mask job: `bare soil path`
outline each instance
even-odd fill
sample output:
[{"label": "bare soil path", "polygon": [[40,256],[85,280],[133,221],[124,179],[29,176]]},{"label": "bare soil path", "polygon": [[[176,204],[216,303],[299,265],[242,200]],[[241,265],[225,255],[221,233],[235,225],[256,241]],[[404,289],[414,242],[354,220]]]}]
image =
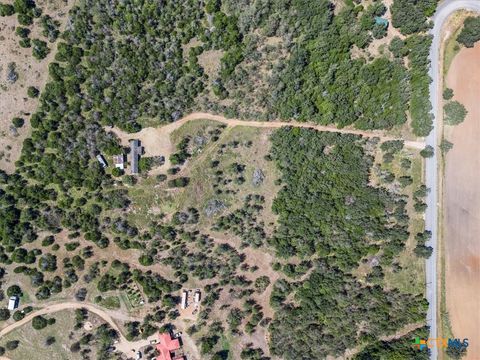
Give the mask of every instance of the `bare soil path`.
[{"label": "bare soil path", "polygon": [[[293,121],[288,122],[276,121],[265,122],[257,121],[234,119],[227,118],[223,116],[199,112],[194,112],[175,122],[157,128],[151,127],[147,127],[136,133],[128,133],[114,127],[106,127],[105,130],[114,132],[121,140],[123,145],[128,145],[128,140],[134,138],[140,140],[145,150],[145,156],[165,156],[166,160],[166,168],[170,167],[169,159],[169,155],[174,152],[174,147],[170,141],[170,134],[177,129],[188,122],[198,120],[213,120],[225,124],[230,127],[241,126],[245,126],[261,128],[280,128],[286,126],[309,128],[320,131],[333,132],[345,134],[354,134],[366,137],[379,137],[381,141],[396,140],[404,140],[386,135],[384,131],[379,131],[375,130],[369,131],[365,131],[347,128],[340,129],[333,126],[328,126],[318,125]],[[405,146],[417,149],[424,149],[425,143],[421,141],[405,141]]]},{"label": "bare soil path", "polygon": [[480,143],[477,138],[480,133],[480,103],[477,98],[480,91],[480,66],[476,65],[480,62],[480,42],[472,49],[462,48],[452,62],[446,81],[447,86],[454,90],[455,99],[461,102],[468,109],[468,115],[463,123],[454,127],[445,126],[445,135],[454,145],[446,156],[444,191],[445,217],[445,233],[446,293],[447,307],[454,337],[470,339],[467,355],[464,359],[480,359],[480,353],[480,277],[480,191],[478,185],[480,170]]},{"label": "bare soil path", "polygon": [[93,304],[76,302],[64,302],[48,305],[41,309],[31,313],[21,320],[7,326],[0,330],[0,338],[1,338],[12,331],[30,322],[36,316],[50,314],[64,310],[72,310],[84,308],[100,317],[110,325],[114,329],[118,332],[119,336],[118,343],[115,344],[115,348],[128,356],[132,356],[139,349],[150,344],[150,340],[157,340],[157,334],[155,334],[146,339],[133,342],[128,341],[124,336],[114,319],[125,321],[141,321],[141,319],[130,317],[119,311],[102,310],[94,305]]}]

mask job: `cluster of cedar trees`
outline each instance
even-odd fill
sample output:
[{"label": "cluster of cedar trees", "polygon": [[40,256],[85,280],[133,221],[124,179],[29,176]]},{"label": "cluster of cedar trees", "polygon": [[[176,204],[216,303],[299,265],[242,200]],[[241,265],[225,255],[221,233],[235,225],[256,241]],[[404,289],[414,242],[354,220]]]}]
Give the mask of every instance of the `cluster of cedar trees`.
[{"label": "cluster of cedar trees", "polygon": [[[278,215],[278,227],[269,242],[276,248],[279,256],[318,257],[310,265],[313,271],[305,280],[298,282],[277,281],[269,303],[277,310],[270,326],[272,353],[287,359],[297,358],[300,353],[307,358],[321,358],[326,354],[340,356],[348,349],[360,344],[369,344],[358,358],[383,358],[387,355],[409,358],[412,353],[409,334],[394,346],[390,346],[380,341],[378,337],[396,332],[404,326],[424,319],[428,304],[422,296],[402,293],[397,290],[386,290],[382,288],[384,274],[395,262],[409,236],[408,227],[409,220],[403,199],[381,189],[369,186],[369,170],[373,160],[364,153],[360,138],[355,136],[323,133],[297,128],[282,128],[272,135],[272,157],[282,173],[282,189],[274,200],[273,209]],[[351,273],[363,259],[378,255],[378,265],[373,266],[371,272],[366,278],[366,283],[360,283]],[[295,306],[286,299],[294,291]],[[426,353],[415,358],[427,359]]]},{"label": "cluster of cedar trees", "polygon": [[[112,4],[105,0],[88,0],[71,10],[71,22],[48,69],[50,79],[39,98],[39,110],[31,116],[32,135],[25,140],[15,174],[0,173],[0,262],[30,277],[38,299],[45,299],[78,281],[85,260],[93,254],[85,247],[65,262],[66,273],[56,276],[57,260],[49,249],[33,248],[28,244],[42,241],[43,247],[59,248],[49,238],[39,239],[40,232],[54,235],[67,228],[73,240],[80,235],[102,248],[109,246],[108,231],[120,246],[146,249],[145,242],[176,240],[175,226],[154,224],[148,233],[105,215],[111,210],[127,208],[130,202],[127,190],[112,186],[115,182],[94,159],[99,152],[110,156],[120,151],[117,139],[103,130],[103,125],[117,125],[129,131],[140,130],[142,120],[174,121],[196,106],[196,98],[210,88],[221,98],[230,97],[229,88],[238,88],[242,64],[256,59],[250,41],[256,32],[280,37],[287,43],[288,59],[281,67],[273,67],[267,86],[271,97],[261,105],[264,110],[276,117],[344,126],[352,124],[365,129],[388,128],[405,123],[408,109],[416,135],[427,135],[431,126],[428,99],[428,36],[415,32],[427,29],[426,19],[435,6],[426,1],[413,20],[401,14],[405,1],[394,0],[394,23],[408,36],[405,41],[394,39],[390,45],[394,60],[382,57],[369,61],[351,58],[352,46],[365,49],[372,40],[385,35],[373,19],[386,11],[378,0],[368,7],[347,6],[335,16],[332,3],[322,0],[316,2],[277,0],[239,4],[233,1],[208,1],[205,7],[200,0],[125,2]],[[368,171],[372,160],[365,156],[358,138],[296,129],[282,129],[273,135],[272,157],[282,172],[283,186],[272,207],[279,216],[279,226],[268,242],[282,256],[318,257],[314,271],[301,283],[277,283],[271,301],[278,311],[271,325],[272,351],[289,359],[303,355],[315,359],[327,354],[339,355],[350,345],[367,342],[375,345],[375,351],[385,351],[377,338],[425,317],[425,300],[370,284],[362,285],[348,275],[364,256],[383,252],[375,277],[382,278],[382,269],[391,265],[408,237],[404,204],[389,193],[368,186]],[[91,265],[83,279],[98,279],[99,291],[115,290],[130,280],[138,282],[151,302],[169,298],[165,295],[178,289],[191,265],[184,262],[186,244],[178,239],[165,261],[176,268],[180,282],[169,282],[157,274],[124,268],[101,272],[99,263]],[[214,255],[193,254],[195,277],[209,278],[227,270],[221,284],[212,285],[212,295],[223,285],[245,287],[242,297],[250,295],[249,280],[232,274],[240,256],[226,246],[210,247]],[[199,56],[212,49],[223,50],[218,78],[208,79],[199,63]],[[26,22],[37,15],[35,3],[15,1],[12,9]],[[253,328],[260,315],[255,306],[248,305],[245,311],[232,310],[231,323],[234,330],[239,316],[249,316]],[[186,210],[186,215],[176,215],[177,227],[186,226],[181,219],[196,219],[195,211]],[[183,46],[195,37],[202,42],[184,54]],[[283,304],[290,292],[295,292],[297,306]],[[233,228],[238,220],[236,216],[224,220],[222,226]],[[262,204],[250,201],[243,211],[248,214]],[[246,349],[241,355],[245,358],[258,354],[257,349]],[[12,15],[10,5],[0,6],[1,15]],[[209,240],[195,235],[193,241],[200,247]],[[182,178],[171,186],[188,186],[188,178]],[[143,256],[142,263],[148,266],[154,259]],[[357,336],[359,325],[368,323],[368,327]],[[333,147],[333,154],[326,156],[325,146]],[[246,241],[256,244],[261,233]],[[404,347],[387,350],[404,354]],[[408,55],[409,69],[404,65]]]}]

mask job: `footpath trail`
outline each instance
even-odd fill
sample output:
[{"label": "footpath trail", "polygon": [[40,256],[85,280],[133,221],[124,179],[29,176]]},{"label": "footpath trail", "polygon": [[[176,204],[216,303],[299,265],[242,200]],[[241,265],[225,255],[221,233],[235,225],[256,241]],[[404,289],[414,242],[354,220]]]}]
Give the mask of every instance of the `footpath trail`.
[{"label": "footpath trail", "polygon": [[127,340],[122,333],[119,327],[114,320],[113,318],[124,321],[141,321],[141,319],[134,318],[117,311],[106,311],[99,308],[94,305],[89,303],[64,302],[62,303],[57,303],[45,306],[41,309],[31,313],[21,320],[7,326],[0,330],[0,338],[20,327],[32,321],[33,318],[40,315],[45,315],[58,312],[64,310],[72,310],[84,308],[90,312],[95,314],[103,319],[111,327],[119,333],[118,343],[115,344],[115,348],[127,355],[131,355],[142,347],[150,344],[150,341],[158,339],[156,334],[146,339],[133,342]]}]

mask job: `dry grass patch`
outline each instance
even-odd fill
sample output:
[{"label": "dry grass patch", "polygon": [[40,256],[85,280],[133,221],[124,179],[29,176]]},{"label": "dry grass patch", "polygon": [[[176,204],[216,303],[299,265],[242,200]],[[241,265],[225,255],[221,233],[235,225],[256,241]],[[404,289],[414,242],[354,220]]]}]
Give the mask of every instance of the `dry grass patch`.
[{"label": "dry grass patch", "polygon": [[460,50],[462,45],[458,43],[456,39],[463,27],[463,24],[466,18],[470,16],[476,16],[476,13],[463,10],[456,12],[448,18],[442,30],[444,52],[443,50],[443,72],[444,76],[447,74],[453,60]]},{"label": "dry grass patch", "polygon": [[[15,167],[14,163],[19,158],[23,141],[30,133],[29,121],[30,115],[36,110],[38,99],[32,99],[27,96],[27,90],[28,86],[34,86],[41,91],[47,82],[48,74],[48,65],[53,59],[56,51],[56,43],[49,43],[41,33],[41,27],[38,19],[34,19],[34,25],[30,26],[31,33],[29,38],[47,41],[50,52],[45,59],[39,61],[32,56],[32,48],[21,48],[19,44],[20,37],[15,34],[15,29],[19,26],[16,15],[4,17],[0,17],[0,63],[0,168],[10,173],[14,171]],[[60,0],[49,0],[45,1],[38,1],[37,5],[42,8],[44,13],[61,22],[60,31],[64,28],[67,18],[67,13],[73,4],[73,0],[64,1]],[[13,83],[7,82],[7,68],[10,63],[15,63],[15,70],[18,75],[17,81]],[[15,131],[11,126],[11,120],[15,117],[25,118],[25,125]]]},{"label": "dry grass patch", "polygon": [[223,56],[224,52],[223,50],[209,50],[204,52],[198,56],[198,61],[199,65],[203,68],[210,81],[214,80],[219,76],[220,66],[220,60]]},{"label": "dry grass patch", "polygon": [[[79,352],[75,353],[70,351],[70,346],[76,341],[78,341],[82,334],[92,333],[103,321],[96,315],[89,313],[88,320],[93,326],[93,330],[88,331],[83,328],[74,332],[75,318],[73,311],[66,310],[44,316],[47,318],[56,318],[56,323],[41,330],[37,330],[33,329],[31,323],[26,324],[3,337],[0,344],[3,346],[9,341],[16,340],[20,342],[18,348],[12,351],[7,351],[5,355],[12,359],[59,360],[79,360],[83,358]],[[55,342],[51,345],[47,346],[45,342],[48,337],[55,337]],[[91,345],[92,353],[91,351],[92,358],[95,358],[95,347]]]}]

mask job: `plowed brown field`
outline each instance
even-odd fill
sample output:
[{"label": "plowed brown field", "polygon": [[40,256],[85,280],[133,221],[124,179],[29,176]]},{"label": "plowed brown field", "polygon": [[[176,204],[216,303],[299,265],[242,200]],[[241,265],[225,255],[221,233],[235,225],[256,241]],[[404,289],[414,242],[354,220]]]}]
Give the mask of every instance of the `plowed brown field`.
[{"label": "plowed brown field", "polygon": [[469,345],[467,359],[480,359],[480,139],[480,42],[472,49],[464,48],[457,54],[452,63],[446,80],[447,86],[453,89],[455,95],[454,99],[460,101],[468,109],[468,115],[463,123],[454,127],[446,126],[445,131],[448,140],[454,144],[453,148],[447,155],[445,167],[445,177],[444,198],[445,216],[444,220],[446,275],[446,293],[447,307],[454,336],[458,338],[469,338]]}]

